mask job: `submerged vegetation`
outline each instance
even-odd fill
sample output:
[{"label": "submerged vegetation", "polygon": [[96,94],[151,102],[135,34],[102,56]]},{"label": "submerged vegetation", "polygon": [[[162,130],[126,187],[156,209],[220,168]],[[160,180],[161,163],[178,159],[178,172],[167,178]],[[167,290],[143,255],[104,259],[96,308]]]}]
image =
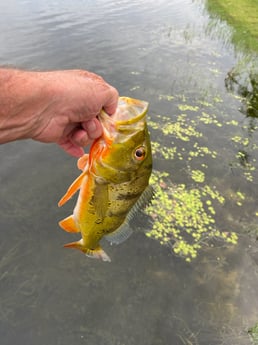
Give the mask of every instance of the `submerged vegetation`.
[{"label": "submerged vegetation", "polygon": [[258,31],[258,27],[257,23],[258,13],[258,2],[255,0],[206,0],[206,7],[211,17],[211,23],[214,20],[220,22],[222,21],[226,22],[231,29],[224,41],[231,41],[235,48],[236,52],[239,52],[236,66],[229,71],[225,79],[225,86],[227,91],[235,93],[241,97],[242,103],[240,111],[247,117],[258,117]]},{"label": "submerged vegetation", "polygon": [[254,117],[258,118],[258,67],[257,62],[255,62],[256,66],[252,66],[249,74],[244,73],[241,71],[241,67],[233,68],[228,74],[225,80],[225,84],[226,88],[229,92],[236,92],[242,99],[242,105],[240,111],[245,115],[250,118]]},{"label": "submerged vegetation", "polygon": [[257,0],[207,0],[207,8],[210,13],[214,16],[220,17],[218,18],[224,20],[233,28],[232,42],[237,45],[246,50],[251,51],[249,50],[258,52],[258,27],[257,23],[258,13],[258,4]]},{"label": "submerged vegetation", "polygon": [[206,0],[206,6],[209,13],[212,18],[219,22],[224,21],[228,24],[231,29],[227,39],[224,38],[224,42],[229,40],[233,43],[236,52],[239,52],[236,66],[229,71],[225,79],[225,86],[228,91],[237,93],[241,97],[242,101],[241,112],[248,117],[258,117],[258,31],[258,27],[257,23],[258,13],[258,1],[254,0]]}]

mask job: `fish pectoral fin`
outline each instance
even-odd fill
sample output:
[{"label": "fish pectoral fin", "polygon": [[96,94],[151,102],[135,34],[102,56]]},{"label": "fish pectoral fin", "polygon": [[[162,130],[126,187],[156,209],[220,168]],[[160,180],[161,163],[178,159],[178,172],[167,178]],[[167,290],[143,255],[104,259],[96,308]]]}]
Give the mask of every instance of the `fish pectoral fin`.
[{"label": "fish pectoral fin", "polygon": [[108,262],[112,262],[110,258],[100,246],[99,246],[94,249],[90,249],[85,247],[83,243],[83,239],[79,240],[81,241],[73,242],[63,245],[67,248],[77,249],[81,251],[87,256],[91,258],[102,259],[102,261]]},{"label": "fish pectoral fin", "polygon": [[78,159],[77,164],[78,169],[82,170],[83,171],[87,165],[88,164],[89,154],[84,154],[83,156]]},{"label": "fish pectoral fin", "polygon": [[120,227],[113,232],[108,234],[103,237],[112,244],[119,244],[125,241],[130,237],[133,232],[133,231],[127,222],[124,222]]},{"label": "fish pectoral fin", "polygon": [[75,233],[76,232],[80,232],[80,231],[76,225],[73,214],[70,216],[64,219],[59,222],[59,226],[66,231],[69,232]]},{"label": "fish pectoral fin", "polygon": [[102,185],[96,184],[95,183],[94,194],[92,198],[92,203],[97,216],[98,216],[99,219],[103,220],[105,216],[109,206],[109,200],[108,189],[108,185],[106,184],[100,184]]},{"label": "fish pectoral fin", "polygon": [[84,171],[70,186],[65,194],[60,200],[58,203],[58,205],[59,207],[63,205],[78,191],[81,186],[83,179],[86,175],[87,171]]}]

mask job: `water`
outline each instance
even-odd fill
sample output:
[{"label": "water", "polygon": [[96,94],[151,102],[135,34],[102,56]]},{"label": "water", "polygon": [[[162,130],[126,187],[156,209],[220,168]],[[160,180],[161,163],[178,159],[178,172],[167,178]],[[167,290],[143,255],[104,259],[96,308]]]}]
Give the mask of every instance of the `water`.
[{"label": "water", "polygon": [[[167,127],[166,117],[175,122],[180,114],[185,113],[189,121],[196,121],[200,113],[210,113],[223,126],[207,125],[199,119],[193,126],[204,135],[198,139],[199,146],[218,152],[215,159],[207,155],[199,156],[194,162],[187,160],[196,138],[192,137],[187,143],[150,126],[154,141],[166,147],[178,146],[185,159],[166,159],[157,151],[154,157],[155,169],[169,172],[174,183],[194,184],[188,173],[189,168],[198,170],[204,163],[208,166],[205,171],[207,184],[214,186],[227,198],[225,204],[217,209],[216,220],[219,227],[241,233],[237,246],[226,246],[223,241],[209,249],[202,248],[197,258],[190,263],[172,254],[171,248],[160,245],[158,241],[146,237],[143,231],[138,231],[127,241],[119,246],[104,246],[112,261],[111,265],[88,259],[77,252],[63,249],[61,244],[71,242],[71,236],[58,228],[57,222],[70,214],[73,206],[71,202],[59,210],[56,205],[66,188],[78,174],[74,158],[69,157],[54,145],[47,145],[29,141],[9,143],[0,147],[2,162],[0,168],[1,193],[0,210],[1,241],[0,278],[0,328],[1,344],[37,345],[103,344],[107,345],[216,344],[252,344],[246,329],[258,322],[257,282],[257,236],[256,146],[256,119],[245,118],[245,104],[233,93],[227,92],[224,80],[233,67],[248,74],[253,59],[238,50],[230,43],[230,30],[225,23],[211,20],[201,1],[179,0],[168,1],[68,1],[14,0],[0,3],[0,64],[33,69],[53,69],[84,68],[98,73],[119,89],[120,94],[150,101],[150,121]],[[241,165],[235,155],[241,150],[248,152],[250,164],[256,169],[250,171],[246,163]],[[250,139],[248,145],[237,141],[237,136]],[[233,120],[239,121],[236,127],[225,123]],[[239,191],[247,196],[243,202],[238,194]],[[248,172],[255,178],[248,182]],[[249,79],[237,76],[237,80]]]}]

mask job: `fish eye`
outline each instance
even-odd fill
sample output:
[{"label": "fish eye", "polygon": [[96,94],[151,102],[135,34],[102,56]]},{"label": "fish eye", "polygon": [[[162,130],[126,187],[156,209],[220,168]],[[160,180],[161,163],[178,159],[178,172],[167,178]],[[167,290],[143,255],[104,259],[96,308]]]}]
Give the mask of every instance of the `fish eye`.
[{"label": "fish eye", "polygon": [[134,154],[134,158],[139,161],[141,161],[145,158],[146,152],[145,148],[143,147],[139,147],[135,150]]}]

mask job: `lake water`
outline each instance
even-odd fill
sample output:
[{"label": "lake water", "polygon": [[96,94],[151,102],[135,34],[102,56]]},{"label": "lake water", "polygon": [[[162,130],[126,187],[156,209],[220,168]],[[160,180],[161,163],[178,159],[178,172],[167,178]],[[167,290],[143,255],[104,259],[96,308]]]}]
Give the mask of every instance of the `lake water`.
[{"label": "lake water", "polygon": [[[78,252],[62,248],[62,244],[71,241],[71,235],[59,230],[58,221],[70,214],[73,207],[72,201],[59,210],[57,202],[78,173],[75,159],[68,156],[54,145],[47,145],[29,141],[9,143],[0,147],[1,160],[0,171],[1,192],[0,209],[1,242],[0,269],[0,336],[2,345],[69,345],[73,344],[110,345],[223,345],[247,345],[253,343],[247,330],[258,322],[258,307],[257,288],[258,284],[257,205],[257,120],[249,114],[254,97],[254,54],[240,51],[230,43],[231,32],[229,26],[208,14],[202,0],[142,1],[69,0],[57,1],[12,0],[0,3],[0,64],[32,69],[59,69],[82,68],[100,74],[123,95],[150,101],[149,119],[154,151],[154,174],[167,172],[166,183],[160,183],[165,194],[170,183],[175,187],[183,184],[187,190],[209,187],[225,198],[222,204],[216,201],[214,219],[217,229],[225,233],[237,232],[239,237],[237,245],[228,245],[225,241],[203,240],[196,259],[186,262],[187,258],[173,254],[173,237],[169,246],[162,245],[153,237],[147,237],[144,233],[152,228],[150,221],[135,223],[136,232],[129,240],[118,246],[103,245],[113,261],[109,264],[86,258]],[[201,172],[206,177],[204,182],[192,177]],[[179,122],[180,126],[176,132],[168,126]],[[164,225],[166,220],[161,217],[159,221]],[[170,149],[176,148],[173,155]]]}]

